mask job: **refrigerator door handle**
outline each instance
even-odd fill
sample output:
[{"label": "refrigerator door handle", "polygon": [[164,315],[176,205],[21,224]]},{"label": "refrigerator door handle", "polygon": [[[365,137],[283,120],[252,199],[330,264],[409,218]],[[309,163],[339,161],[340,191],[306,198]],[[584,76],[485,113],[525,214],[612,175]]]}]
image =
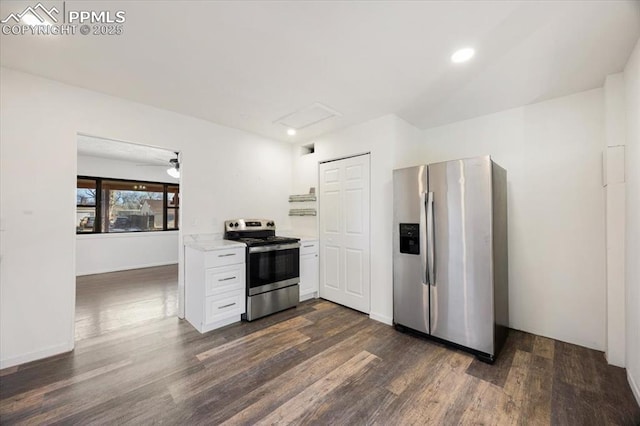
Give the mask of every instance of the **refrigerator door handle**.
[{"label": "refrigerator door handle", "polygon": [[427,192],[426,213],[427,255],[427,282],[434,287],[436,286],[435,271],[435,253],[434,230],[434,212],[433,208],[434,202],[434,192]]},{"label": "refrigerator door handle", "polygon": [[429,279],[427,259],[427,246],[426,239],[427,219],[426,215],[427,201],[427,193],[421,191],[420,196],[420,207],[419,242],[421,249],[420,254],[422,266],[422,283],[425,285],[429,285]]}]

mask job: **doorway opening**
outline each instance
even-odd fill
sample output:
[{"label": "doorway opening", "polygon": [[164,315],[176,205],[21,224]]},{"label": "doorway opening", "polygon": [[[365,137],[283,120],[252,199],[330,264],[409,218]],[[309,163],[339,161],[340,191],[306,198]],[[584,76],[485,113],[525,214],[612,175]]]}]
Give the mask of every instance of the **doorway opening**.
[{"label": "doorway opening", "polygon": [[180,196],[180,153],[173,150],[78,134],[77,139],[76,225],[76,291],[75,336],[76,342],[178,316],[182,296],[179,286]]}]

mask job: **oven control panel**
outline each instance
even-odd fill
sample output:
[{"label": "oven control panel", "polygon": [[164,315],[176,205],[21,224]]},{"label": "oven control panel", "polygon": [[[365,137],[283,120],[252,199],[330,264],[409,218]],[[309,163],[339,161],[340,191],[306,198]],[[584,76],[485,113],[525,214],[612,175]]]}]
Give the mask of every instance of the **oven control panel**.
[{"label": "oven control panel", "polygon": [[236,219],[225,221],[225,231],[250,231],[271,230],[275,230],[275,223],[273,220],[263,219]]}]

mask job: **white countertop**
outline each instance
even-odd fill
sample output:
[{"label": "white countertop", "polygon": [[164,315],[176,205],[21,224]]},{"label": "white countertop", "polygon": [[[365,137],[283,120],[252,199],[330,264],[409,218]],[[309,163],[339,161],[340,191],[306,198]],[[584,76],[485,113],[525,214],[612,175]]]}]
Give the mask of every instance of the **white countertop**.
[{"label": "white countertop", "polygon": [[228,240],[221,239],[219,240],[192,241],[185,242],[185,246],[198,250],[203,251],[211,251],[223,249],[234,248],[246,248],[245,244],[240,242]]},{"label": "white countertop", "polygon": [[[191,234],[185,236],[183,240],[185,246],[193,248],[202,251],[209,251],[239,247],[246,247],[245,243],[223,239],[223,234]],[[299,238],[301,243],[314,241],[318,241],[318,236],[300,234],[293,231],[284,231],[281,233],[277,231],[277,236],[284,236],[296,238]]]},{"label": "white countertop", "polygon": [[292,231],[286,230],[288,231],[276,232],[276,235],[280,236],[296,238],[299,238],[301,242],[316,241],[319,239],[317,236],[301,234],[294,231]]}]

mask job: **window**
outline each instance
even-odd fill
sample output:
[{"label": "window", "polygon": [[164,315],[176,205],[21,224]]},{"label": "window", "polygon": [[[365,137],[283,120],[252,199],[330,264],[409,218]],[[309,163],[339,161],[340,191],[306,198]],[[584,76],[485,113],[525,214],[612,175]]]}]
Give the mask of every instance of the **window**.
[{"label": "window", "polygon": [[146,232],[151,231],[178,230],[179,186],[165,183],[135,181],[79,176],[77,180],[76,196],[77,200],[77,223],[76,230],[78,234],[89,233]]},{"label": "window", "polygon": [[166,211],[167,223],[167,229],[169,230],[178,229],[179,207],[179,186],[173,185],[167,185],[167,207]]},{"label": "window", "polygon": [[91,233],[96,231],[95,227],[97,191],[97,181],[94,179],[90,179],[78,178],[77,182],[76,197],[77,208],[76,227],[77,233]]}]

